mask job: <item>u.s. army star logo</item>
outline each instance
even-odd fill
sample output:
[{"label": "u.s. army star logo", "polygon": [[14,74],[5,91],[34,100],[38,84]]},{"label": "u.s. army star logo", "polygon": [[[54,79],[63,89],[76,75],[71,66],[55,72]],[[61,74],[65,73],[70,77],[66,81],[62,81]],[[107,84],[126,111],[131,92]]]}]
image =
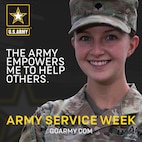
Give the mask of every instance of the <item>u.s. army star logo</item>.
[{"label": "u.s. army star logo", "polygon": [[6,27],[7,25],[6,31],[6,35],[9,36],[30,36],[30,4],[7,4],[6,7]]},{"label": "u.s. army star logo", "polygon": [[15,13],[9,13],[10,15],[14,17],[13,20],[12,24],[14,24],[18,21],[22,23],[23,25],[24,23],[23,17],[28,14],[26,13],[21,13],[20,8],[18,6]]}]

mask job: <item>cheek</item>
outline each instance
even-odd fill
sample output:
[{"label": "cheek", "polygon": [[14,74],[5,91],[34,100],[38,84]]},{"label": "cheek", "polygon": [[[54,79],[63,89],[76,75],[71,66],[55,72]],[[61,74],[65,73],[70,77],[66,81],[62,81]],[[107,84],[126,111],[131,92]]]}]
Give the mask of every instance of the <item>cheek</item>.
[{"label": "cheek", "polygon": [[122,44],[124,43],[120,44],[117,44],[119,45],[115,47],[111,52],[113,52],[113,54],[114,58],[118,58],[116,59],[123,61],[121,62],[125,62],[126,59],[128,55],[128,48],[129,48],[128,44]]},{"label": "cheek", "polygon": [[82,61],[84,57],[82,51],[78,49],[75,49],[75,56],[78,63],[80,63],[81,59]]},{"label": "cheek", "polygon": [[87,56],[88,52],[87,48],[79,46],[76,46],[75,49],[75,53],[76,57],[78,60],[82,60],[83,59]]},{"label": "cheek", "polygon": [[125,43],[126,44],[121,45],[123,46],[122,49],[121,53],[122,55],[121,54],[122,58],[126,58],[125,59],[128,57],[130,45]]}]

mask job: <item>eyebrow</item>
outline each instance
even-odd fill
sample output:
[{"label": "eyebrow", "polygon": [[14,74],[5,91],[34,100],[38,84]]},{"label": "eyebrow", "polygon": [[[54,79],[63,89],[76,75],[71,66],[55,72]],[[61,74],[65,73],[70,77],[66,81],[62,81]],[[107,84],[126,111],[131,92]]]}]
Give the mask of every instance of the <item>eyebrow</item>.
[{"label": "eyebrow", "polygon": [[120,31],[117,29],[113,29],[115,28],[104,31],[104,33],[112,32],[116,31]]}]

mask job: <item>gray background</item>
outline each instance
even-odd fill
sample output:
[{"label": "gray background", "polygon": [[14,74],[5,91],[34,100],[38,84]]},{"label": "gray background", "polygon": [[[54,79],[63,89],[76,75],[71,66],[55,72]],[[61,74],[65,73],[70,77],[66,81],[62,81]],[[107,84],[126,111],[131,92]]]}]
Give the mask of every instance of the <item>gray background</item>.
[{"label": "gray background", "polygon": [[[83,85],[86,81],[86,76],[82,72],[78,66],[75,59],[74,54],[74,50],[70,44],[70,40],[71,36],[68,33],[70,26],[70,19],[68,5],[68,0],[56,1],[25,0],[23,1],[16,0],[10,1],[5,0],[5,3],[1,0],[0,3],[0,66],[0,122],[0,142],[15,142],[19,140],[20,133],[22,126],[6,126],[5,123],[9,115],[13,115],[13,117],[16,115],[32,115],[37,107],[49,100],[62,99],[67,98],[71,96],[77,92]],[[6,62],[5,64],[6,56],[5,48],[12,48],[17,49],[24,48],[28,49],[33,48],[47,48],[45,49],[54,48],[59,48],[59,55],[65,57],[65,63],[66,71],[61,75],[53,75],[49,76],[50,84],[10,84],[6,83],[5,78],[5,74]],[[7,37],[5,34],[6,25],[5,22],[5,5],[9,3],[29,3],[31,6],[31,26],[32,28],[30,37]],[[134,55],[129,58],[127,62],[126,69],[127,78],[128,82],[135,82],[136,85],[139,91],[142,92],[142,80],[141,76],[142,68],[142,41],[140,44]],[[140,4],[138,14],[139,14],[137,34],[142,38],[142,30],[141,26],[142,22],[142,3],[140,0]]]}]

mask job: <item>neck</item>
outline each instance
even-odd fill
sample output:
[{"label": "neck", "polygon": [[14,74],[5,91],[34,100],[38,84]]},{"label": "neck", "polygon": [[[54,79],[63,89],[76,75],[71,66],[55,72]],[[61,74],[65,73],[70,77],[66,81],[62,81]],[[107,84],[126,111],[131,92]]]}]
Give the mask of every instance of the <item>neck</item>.
[{"label": "neck", "polygon": [[127,93],[129,89],[129,87],[126,81],[126,79],[120,80],[122,79],[118,80],[115,82],[111,82],[113,83],[107,84],[97,83],[91,80],[88,80],[87,86],[86,89],[87,94],[89,95],[96,105],[102,109],[107,108],[111,108],[118,104],[125,96]]}]

